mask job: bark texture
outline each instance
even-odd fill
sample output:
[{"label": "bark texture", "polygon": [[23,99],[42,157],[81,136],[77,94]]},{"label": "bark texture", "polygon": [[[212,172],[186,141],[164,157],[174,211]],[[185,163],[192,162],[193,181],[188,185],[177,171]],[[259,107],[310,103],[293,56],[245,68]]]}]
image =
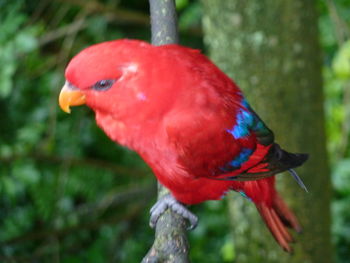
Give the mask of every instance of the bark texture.
[{"label": "bark texture", "polygon": [[289,255],[280,250],[263,224],[254,206],[237,195],[230,195],[229,202],[232,227],[234,233],[237,261],[241,263],[262,262],[303,262],[332,263],[332,250],[330,240],[330,205],[331,187],[326,153],[320,51],[318,40],[316,1],[293,0],[278,1],[272,0],[221,1],[213,0],[202,0],[204,12],[203,23],[205,35],[205,41],[208,45],[211,57],[218,66],[234,79],[243,90],[251,105],[275,133],[277,142],[286,149],[293,152],[305,152],[310,154],[310,159],[303,167],[296,169],[310,191],[307,195],[289,176],[280,175],[278,179],[278,188],[300,220],[304,228],[302,235],[295,235],[297,242],[294,255]]},{"label": "bark texture", "polygon": [[[182,217],[169,209],[161,215],[156,225],[155,240],[151,248],[141,263],[185,263],[189,262],[189,243],[187,237],[187,221]],[[152,36],[152,44],[157,45],[161,45],[173,43],[178,43],[177,23],[177,19],[174,0],[149,0],[150,5]],[[159,199],[170,192],[158,182],[158,199]]]}]

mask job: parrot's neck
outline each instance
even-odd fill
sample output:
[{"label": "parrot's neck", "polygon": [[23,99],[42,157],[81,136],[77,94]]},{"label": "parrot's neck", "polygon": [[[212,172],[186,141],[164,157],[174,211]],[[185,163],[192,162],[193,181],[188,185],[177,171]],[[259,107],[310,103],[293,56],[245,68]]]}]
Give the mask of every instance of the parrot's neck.
[{"label": "parrot's neck", "polygon": [[145,149],[149,148],[149,144],[153,144],[153,139],[151,139],[155,137],[157,127],[154,125],[148,125],[150,124],[144,121],[142,126],[139,122],[126,122],[122,120],[114,118],[114,115],[104,114],[96,111],[96,121],[98,125],[107,135],[110,139],[119,144],[137,152],[142,154]]}]

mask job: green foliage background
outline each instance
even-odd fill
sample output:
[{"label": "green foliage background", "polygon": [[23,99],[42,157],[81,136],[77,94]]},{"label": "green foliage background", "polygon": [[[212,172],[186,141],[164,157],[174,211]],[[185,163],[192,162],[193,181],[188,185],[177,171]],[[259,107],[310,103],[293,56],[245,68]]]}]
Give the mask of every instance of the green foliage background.
[{"label": "green foliage background", "polygon": [[[136,154],[112,143],[96,126],[92,112],[85,107],[74,108],[73,113],[69,116],[60,111],[57,105],[58,93],[64,82],[64,68],[71,57],[83,48],[98,42],[120,38],[136,38],[149,40],[150,36],[147,1],[127,0],[52,0],[29,1],[25,0],[0,0],[0,245],[0,262],[139,262],[153,242],[153,231],[148,226],[148,211],[156,197],[155,180],[150,171]],[[347,262],[350,257],[350,167],[349,137],[350,133],[350,0],[324,1],[319,0],[319,25],[324,61],[325,105],[327,117],[328,144],[334,188],[334,196],[332,205],[334,242],[337,255],[337,262]],[[208,202],[192,209],[202,219],[199,227],[190,234],[191,248],[191,257],[194,262],[232,262],[235,257],[234,243],[229,232],[229,222],[225,202]],[[203,49],[201,25],[201,7],[199,1],[179,0],[177,3],[181,43],[196,48]]]}]

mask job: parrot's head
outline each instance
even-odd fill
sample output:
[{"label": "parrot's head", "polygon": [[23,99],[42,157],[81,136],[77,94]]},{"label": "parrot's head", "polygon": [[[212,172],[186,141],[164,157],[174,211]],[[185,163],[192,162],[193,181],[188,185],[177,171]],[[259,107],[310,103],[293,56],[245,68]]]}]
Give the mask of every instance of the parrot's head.
[{"label": "parrot's head", "polygon": [[143,129],[146,127],[137,127],[151,116],[155,116],[154,112],[156,107],[160,108],[155,101],[159,100],[159,93],[152,83],[152,75],[158,74],[159,70],[151,66],[157,53],[156,47],[142,41],[134,40],[116,40],[93,45],[83,50],[70,61],[66,69],[65,74],[66,81],[59,96],[59,104],[63,111],[70,113],[70,107],[85,104],[93,110],[96,114],[96,119],[97,123],[113,140],[117,140],[122,143],[120,138],[116,138],[117,134],[124,133],[127,137],[130,129]]},{"label": "parrot's head", "polygon": [[70,113],[70,107],[85,104],[91,108],[98,114],[113,116],[120,119],[124,116],[129,116],[140,109],[147,101],[147,94],[150,93],[145,76],[151,74],[149,64],[152,59],[152,53],[155,47],[143,41],[131,40],[117,40],[102,43],[91,46],[83,50],[72,59],[66,68],[65,75],[66,81],[64,86],[61,91],[59,98],[59,105],[65,112]]},{"label": "parrot's head", "polygon": [[136,106],[136,103],[147,99],[142,89],[145,85],[140,85],[140,81],[143,77],[147,57],[142,54],[152,49],[152,46],[145,42],[133,40],[116,40],[91,46],[83,50],[72,59],[66,68],[65,75],[66,81],[64,86],[61,91],[59,98],[59,105],[65,112],[70,113],[70,106],[76,106],[86,104],[91,108],[96,111],[115,113],[122,114],[127,108]]},{"label": "parrot's head", "polygon": [[96,122],[106,133],[111,139],[121,144],[129,144],[130,139],[136,141],[138,137],[148,134],[154,134],[162,125],[160,120],[171,110],[174,103],[179,96],[182,85],[180,76],[180,63],[173,63],[174,57],[165,52],[163,48],[155,46],[139,40],[128,40],[124,39],[100,43],[86,48],[76,55],[69,63],[65,72],[66,82],[59,95],[59,104],[63,111],[70,113],[70,107],[85,104],[95,112]]},{"label": "parrot's head", "polygon": [[[70,113],[70,107],[85,104],[95,112],[97,124],[102,128],[111,139],[121,144],[130,144],[130,140],[137,141],[135,134],[153,134],[155,120],[159,120],[172,97],[162,83],[169,79],[162,73],[167,67],[154,67],[155,61],[159,64],[160,53],[156,46],[137,40],[116,40],[93,45],[83,50],[70,61],[65,72],[66,81],[59,95],[59,104],[63,111]],[[161,83],[162,90],[154,83]],[[155,80],[161,79],[161,82]]]}]

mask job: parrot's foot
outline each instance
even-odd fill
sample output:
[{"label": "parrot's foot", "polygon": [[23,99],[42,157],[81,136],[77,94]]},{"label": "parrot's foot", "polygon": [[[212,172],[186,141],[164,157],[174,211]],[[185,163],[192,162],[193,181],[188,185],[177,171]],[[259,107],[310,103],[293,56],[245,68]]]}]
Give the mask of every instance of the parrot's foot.
[{"label": "parrot's foot", "polygon": [[154,228],[160,216],[169,208],[176,213],[187,219],[190,223],[188,230],[192,230],[193,229],[197,226],[198,221],[198,217],[190,211],[182,204],[175,199],[171,194],[166,194],[168,195],[164,195],[161,199],[157,201],[155,205],[151,208],[150,213],[151,214],[150,219],[150,225],[153,229]]}]

